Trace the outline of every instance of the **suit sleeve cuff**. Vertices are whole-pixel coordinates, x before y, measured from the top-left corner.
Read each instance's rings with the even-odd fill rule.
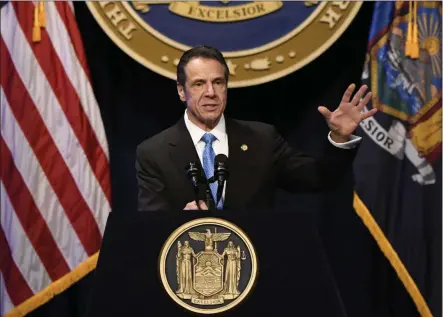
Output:
[[[328,139],[331,143],[331,144],[339,148],[346,149],[351,149],[355,147],[360,143],[361,139],[362,138],[354,135],[352,135],[350,136],[350,140],[348,142],[342,143],[337,143],[333,141],[330,135],[331,135],[331,132],[330,131],[328,135]]]

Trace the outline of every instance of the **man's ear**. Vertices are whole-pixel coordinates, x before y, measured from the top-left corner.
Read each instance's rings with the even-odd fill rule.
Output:
[[[186,101],[185,93],[185,89],[184,88],[181,84],[177,82],[177,90],[181,101],[184,102]]]

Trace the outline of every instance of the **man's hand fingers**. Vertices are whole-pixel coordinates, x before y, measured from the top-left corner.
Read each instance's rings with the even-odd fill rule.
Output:
[[[201,200],[200,201],[200,208],[203,210],[208,210],[208,208],[205,202]]]
[[[372,97],[372,93],[370,91],[365,97],[364,99],[360,100],[359,105],[358,103],[357,108],[359,111],[363,110],[364,107],[371,101]]]
[[[371,109],[370,111],[366,112],[361,115],[361,120],[364,120],[374,115],[377,111],[377,109],[375,108]]]
[[[351,103],[353,106],[357,106],[359,103],[363,95],[366,91],[368,88],[368,86],[367,85],[363,85],[357,92],[354,96],[351,102]],[[365,99],[367,97],[366,95]]]
[[[330,117],[331,113],[327,108],[323,106],[319,106],[318,109],[318,110],[323,116],[327,121]]]
[[[197,205],[195,201],[194,201],[187,203],[184,209],[185,210],[196,210],[198,209]]]
[[[355,84],[351,84],[347,89],[344,94],[341,101],[342,102],[348,103],[351,97],[353,92],[355,89]]]
[[[192,202],[187,203],[185,207],[184,206],[184,210],[198,210],[198,207],[196,201],[192,201]],[[208,210],[208,208],[206,204],[203,200],[200,200],[199,203],[201,209],[204,210]]]

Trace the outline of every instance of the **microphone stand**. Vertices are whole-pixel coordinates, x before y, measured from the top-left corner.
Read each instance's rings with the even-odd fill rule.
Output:
[[[212,196],[211,190],[209,185],[215,181],[213,177],[209,178],[206,183],[205,195],[206,201],[205,201],[209,211],[213,211],[217,208],[216,207],[214,200]]]
[[[187,165],[186,170],[187,177],[191,179],[191,181],[194,192],[195,200],[198,210],[202,210],[199,203],[199,188],[200,182],[201,184],[200,178],[198,175],[199,170],[195,162],[190,162],[188,167]]]
[[[208,208],[209,211],[213,211],[213,201],[211,196],[211,192],[210,189],[206,189],[206,204]]]
[[[195,200],[199,211],[201,211],[202,210],[199,203],[199,198],[198,191],[199,193],[198,186],[196,186],[195,188],[194,186],[194,190]]]

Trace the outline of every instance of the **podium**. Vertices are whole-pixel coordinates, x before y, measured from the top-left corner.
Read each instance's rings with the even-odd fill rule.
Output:
[[[187,222],[208,217],[222,219],[234,224],[246,233],[256,252],[258,268],[254,286],[246,297],[237,306],[214,316],[266,316],[341,317],[346,316],[344,308],[323,248],[314,226],[313,217],[307,212],[271,212],[180,211],[176,212],[159,212],[111,213],[108,220],[97,265],[87,317],[108,316],[203,316],[201,314],[187,310],[175,302],[167,292],[160,276],[159,261],[165,243],[174,231]]]

